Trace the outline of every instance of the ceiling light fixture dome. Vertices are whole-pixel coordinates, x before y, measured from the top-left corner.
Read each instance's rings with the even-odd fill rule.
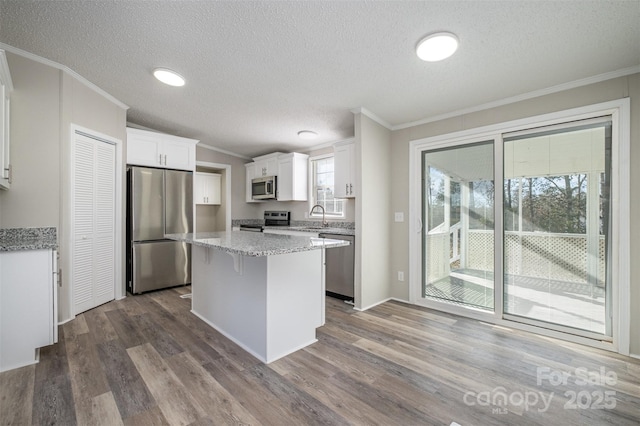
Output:
[[[166,68],[156,68],[153,72],[154,77],[165,84],[173,86],[180,87],[185,85],[185,79],[180,75],[174,71]]]
[[[299,131],[298,134],[299,138],[306,140],[310,140],[314,139],[318,137],[318,134],[315,132],[308,130],[301,130],[303,131]]]
[[[425,61],[432,62],[443,60],[451,56],[457,50],[459,42],[457,36],[452,33],[446,32],[438,32],[430,35],[422,39],[416,46],[416,53],[419,58]]]

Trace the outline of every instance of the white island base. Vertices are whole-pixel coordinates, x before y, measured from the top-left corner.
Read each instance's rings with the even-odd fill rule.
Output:
[[[325,301],[324,268],[324,249],[256,257],[236,254],[192,244],[192,312],[211,326],[265,363],[269,363],[317,341],[316,328],[324,324]]]

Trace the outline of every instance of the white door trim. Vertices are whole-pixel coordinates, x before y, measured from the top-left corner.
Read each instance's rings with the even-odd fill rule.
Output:
[[[72,246],[74,225],[72,222],[73,202],[74,197],[72,184],[74,173],[73,169],[75,148],[74,136],[80,134],[102,142],[109,143],[115,146],[115,203],[114,207],[115,233],[114,239],[115,247],[115,299],[123,299],[126,294],[125,280],[123,278],[123,245],[124,241],[123,214],[123,181],[123,141],[102,133],[71,123],[69,137],[69,148],[67,162],[69,166],[68,183],[65,187],[69,195],[66,201],[66,214],[63,213],[64,222],[67,224],[66,229],[62,235],[63,240],[62,249],[65,259],[63,273],[63,286],[67,286],[66,305],[66,312],[61,312],[61,323],[68,321],[75,318],[74,305],[73,283],[71,283],[73,259],[73,250]]]

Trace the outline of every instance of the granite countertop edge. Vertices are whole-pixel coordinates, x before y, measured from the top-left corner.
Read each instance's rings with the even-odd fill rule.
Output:
[[[172,240],[185,242],[202,247],[212,248],[232,254],[256,257],[287,254],[327,248],[348,246],[350,242],[344,241],[340,242],[314,245],[310,243],[311,237],[278,235],[237,231],[231,231],[231,237],[226,236],[230,233],[225,232],[215,233],[198,233],[194,239],[194,234],[167,234],[165,237]],[[264,249],[252,248],[265,242],[265,238],[269,239],[269,244],[282,245],[279,247]],[[227,239],[227,244],[217,243],[208,240],[216,239],[218,238],[232,238],[231,244]],[[233,236],[238,237],[233,240]]]
[[[57,229],[54,227],[27,227],[23,228],[6,228],[0,229],[0,252],[5,252],[20,251],[58,249],[57,236]]]

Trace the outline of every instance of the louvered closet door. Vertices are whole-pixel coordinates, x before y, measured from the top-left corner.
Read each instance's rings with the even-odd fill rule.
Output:
[[[74,143],[73,186],[73,209],[72,224],[73,230],[72,279],[75,315],[114,299],[115,293],[115,158],[115,145],[76,134]]]

